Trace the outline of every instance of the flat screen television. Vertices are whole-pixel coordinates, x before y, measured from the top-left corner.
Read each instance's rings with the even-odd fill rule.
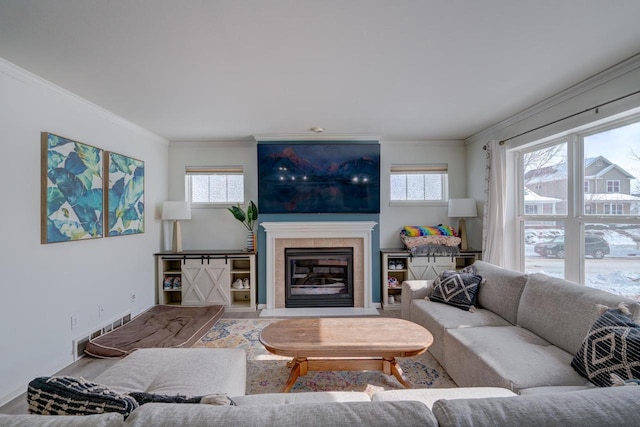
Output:
[[[258,145],[258,207],[261,213],[380,213],[380,147],[378,143],[301,142],[299,143],[264,143]]]

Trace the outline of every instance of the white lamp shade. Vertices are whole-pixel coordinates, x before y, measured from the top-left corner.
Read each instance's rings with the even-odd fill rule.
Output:
[[[190,203],[185,201],[165,201],[163,204],[162,216],[162,220],[191,220],[191,214]]]
[[[477,213],[476,203],[475,199],[467,198],[462,198],[460,199],[449,199],[448,208],[448,216],[453,218],[457,218],[476,217]]]

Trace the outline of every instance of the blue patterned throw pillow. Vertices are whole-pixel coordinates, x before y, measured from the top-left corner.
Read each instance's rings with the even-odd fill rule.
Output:
[[[479,288],[483,278],[477,274],[459,272],[448,270],[443,272],[434,282],[434,288],[429,299],[433,301],[448,304],[459,308],[468,311],[475,305]]]
[[[612,373],[623,381],[635,379],[640,379],[640,326],[627,316],[628,310],[623,306],[618,308],[608,309],[594,322],[580,349],[573,358],[571,365],[577,372],[596,385],[602,387],[608,387],[612,385]]]
[[[29,383],[27,396],[28,402],[28,409],[30,413],[45,415],[86,415],[113,412],[123,414],[125,418],[135,409],[139,406],[133,397],[115,392],[103,385],[88,381],[82,378],[63,376],[55,376],[53,377],[40,377],[33,380]]]

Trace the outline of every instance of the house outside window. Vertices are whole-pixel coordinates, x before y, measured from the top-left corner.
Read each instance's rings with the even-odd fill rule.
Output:
[[[531,144],[517,153],[516,172],[522,185],[519,192],[516,220],[520,230],[520,261],[522,270],[528,273],[544,273],[613,292],[640,301],[640,264],[634,258],[640,251],[640,145],[640,115],[564,136],[558,140]],[[542,212],[531,207],[534,202],[544,203]],[[573,177],[584,185],[570,185]],[[550,210],[546,203],[556,208]]]
[[[187,166],[185,173],[185,190],[186,200],[191,202],[192,207],[225,207],[233,204],[244,203],[244,181],[243,168],[240,166],[209,166],[205,167]]]
[[[390,198],[391,204],[417,204],[433,202],[446,202],[448,199],[448,166],[445,164],[426,164],[422,165],[395,165],[391,166],[390,175]]]

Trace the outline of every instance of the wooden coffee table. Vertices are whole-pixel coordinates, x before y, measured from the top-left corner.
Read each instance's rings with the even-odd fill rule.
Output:
[[[396,318],[385,318],[370,317],[366,318],[292,318],[273,323],[264,328],[260,336],[260,341],[270,353],[293,357],[288,366],[292,368],[289,377],[281,392],[289,392],[298,377],[306,375],[308,371],[336,371],[379,370],[388,375],[394,375],[404,387],[411,388],[395,358],[415,356],[425,352],[434,340],[431,333],[421,326],[412,322]]]

